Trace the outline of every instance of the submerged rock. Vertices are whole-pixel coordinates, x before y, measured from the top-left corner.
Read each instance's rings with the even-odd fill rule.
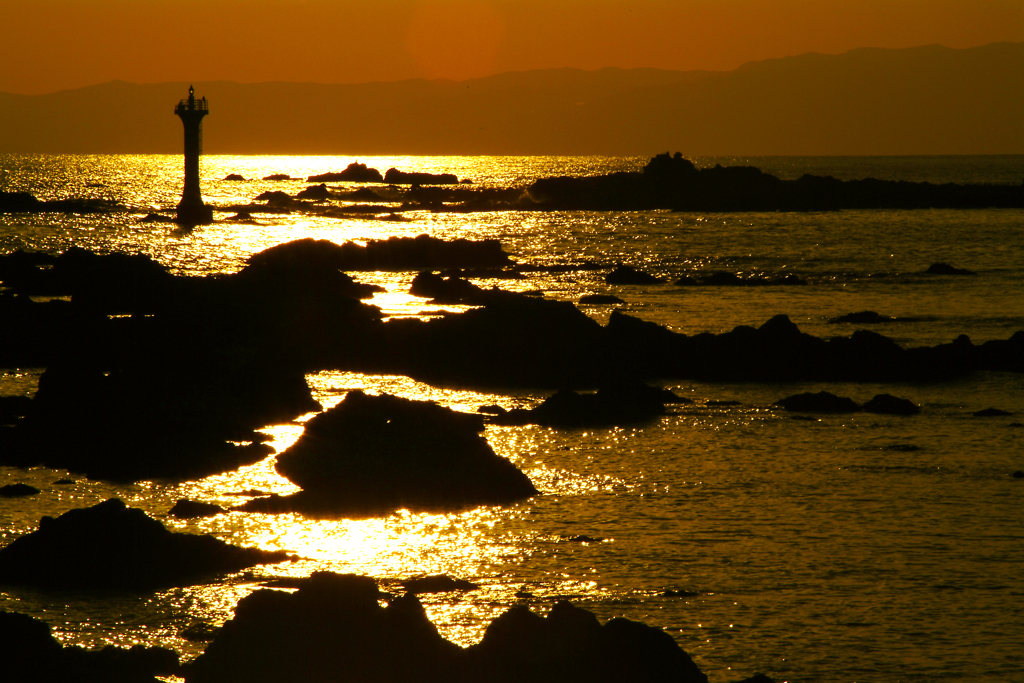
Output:
[[[661,630],[624,619],[614,619],[602,625],[592,613],[565,602],[558,602],[545,618],[522,607],[514,607],[493,621],[479,644],[463,649],[441,638],[416,597],[409,594],[380,605],[383,596],[371,578],[320,573],[294,593],[260,590],[240,600],[233,619],[227,622],[203,654],[184,668],[187,683],[257,683],[300,680],[306,683],[334,683],[343,668],[344,680],[353,683],[416,681],[426,683],[561,683],[578,680],[599,683],[629,681],[672,681],[678,683],[706,683],[707,678],[672,638]]]
[[[415,509],[452,509],[485,504],[504,504],[524,499],[538,493],[528,478],[509,461],[496,455],[482,435],[483,421],[479,415],[461,413],[424,401],[416,401],[388,395],[372,396],[353,390],[337,406],[309,420],[300,439],[277,457],[276,470],[304,489],[300,494],[254,500],[240,507],[244,510],[276,512],[289,509],[289,504],[312,513],[351,513],[387,511],[405,507]]]
[[[259,564],[276,563],[291,559],[286,553],[232,546],[212,536],[174,533],[139,509],[128,507],[115,497],[89,508],[74,509],[56,518],[42,517],[38,530],[16,539],[0,550],[0,583],[29,585],[45,588],[66,588],[136,590],[203,583],[220,574],[233,572]]]

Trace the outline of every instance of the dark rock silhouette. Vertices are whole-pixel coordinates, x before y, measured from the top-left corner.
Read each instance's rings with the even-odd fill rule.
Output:
[[[233,173],[228,175],[222,180],[227,181],[244,181],[246,180],[242,175]]]
[[[969,270],[952,266],[948,264],[939,262],[931,264],[925,272],[928,274],[949,275],[975,275],[975,272]]]
[[[579,303],[583,305],[595,305],[618,304],[622,304],[627,303],[619,297],[612,295],[592,294],[590,295],[585,295],[580,297]]]
[[[511,261],[497,240],[482,240],[476,241],[461,239],[446,241],[420,234],[416,238],[394,237],[384,240],[371,240],[364,246],[351,242],[340,245],[326,240],[303,239],[274,246],[250,257],[247,261],[250,265],[259,265],[270,261],[287,260],[297,269],[314,266],[320,269],[331,268],[336,270],[365,271],[385,270],[390,271],[501,266],[511,265]]]
[[[632,210],[673,209],[679,211],[809,211],[878,208],[890,209],[1024,207],[1024,185],[942,185],[872,179],[841,181],[834,178],[806,175],[797,180],[784,181],[752,167],[720,167],[697,169],[678,153],[673,156],[662,154],[652,158],[642,172],[620,172],[602,176],[545,178],[536,181],[528,189],[529,196],[539,209],[580,210]]]
[[[113,202],[101,199],[71,198],[67,199],[43,201],[26,192],[12,192],[0,191],[0,213],[68,213],[85,214],[123,212],[126,208]]]
[[[767,277],[759,275],[748,275],[742,276],[736,273],[721,271],[715,271],[705,275],[686,275],[676,280],[674,284],[678,286],[750,286],[807,285],[806,280],[792,273]]]
[[[39,464],[79,472],[91,478],[127,481],[150,479],[189,479],[231,470],[258,461],[273,451],[251,430],[316,409],[301,372],[283,372],[275,368],[215,365],[207,368],[157,364],[107,371],[93,362],[54,362],[43,374],[29,414],[8,434],[0,433],[0,463],[23,466]]]
[[[458,178],[453,174],[446,173],[440,174],[436,174],[416,172],[403,172],[391,167],[384,175],[384,182],[390,184],[429,185],[447,185],[458,184]]]
[[[190,519],[208,517],[227,512],[226,508],[215,504],[189,500],[185,499],[179,499],[169,511],[167,515],[181,519]]]
[[[524,681],[552,682],[573,680],[588,681],[672,681],[680,683],[706,683],[707,679],[690,658],[664,631],[622,618],[613,619],[602,625],[593,614],[566,601],[557,602],[545,618],[537,615],[524,606],[513,607],[493,621],[487,629],[481,642],[467,649],[468,669],[473,680],[484,680],[500,683]]]
[[[450,681],[462,649],[440,637],[416,598],[411,595],[389,601],[386,609],[377,602],[383,598],[372,578],[316,572],[295,594],[262,589],[238,601],[234,618],[228,621],[202,655],[184,667],[187,683],[255,683],[290,680],[318,683],[337,681],[340,674],[353,683],[376,681]]]
[[[453,411],[430,402],[410,400],[388,395],[372,396],[353,390],[337,406],[309,420],[299,441],[278,456],[275,469],[304,490],[291,496],[257,499],[239,507],[244,510],[274,512],[297,508],[313,514],[353,514],[386,511],[405,507],[415,509],[455,509],[484,504],[502,504],[524,499],[538,493],[528,478],[509,461],[496,455],[482,435],[483,423],[481,416]]]
[[[320,573],[293,594],[263,590],[241,599],[234,614],[201,656],[184,667],[187,683],[256,683],[285,680],[319,683],[336,680],[342,666],[346,682],[421,681],[428,683],[498,683],[532,681],[544,683],[584,680],[598,683],[628,681],[674,681],[680,683],[706,683],[706,677],[665,632],[637,622],[616,618],[602,625],[591,612],[559,601],[545,618],[515,606],[490,624],[481,642],[464,650],[441,638],[416,597],[410,594],[390,600],[386,608],[378,603],[383,597],[371,578]]]
[[[18,482],[18,483],[6,485],[0,487],[0,497],[5,497],[9,498],[18,497],[24,497],[38,495],[41,491],[34,487],[24,483]]]
[[[830,323],[877,324],[895,322],[895,318],[888,316],[884,316],[874,311],[860,311],[862,312],[851,313],[836,317],[829,320]]]
[[[920,408],[910,400],[896,397],[889,394],[877,394],[862,407],[864,411],[873,413],[899,415],[911,415],[920,413]]]
[[[972,416],[979,417],[995,417],[1012,415],[1012,413],[1007,411],[991,407],[986,409],[980,410],[972,413]]]
[[[356,162],[352,162],[342,172],[331,172],[318,175],[309,176],[306,182],[358,182],[381,183],[385,180],[377,169],[372,168],[368,168],[366,164]]]
[[[259,564],[280,562],[290,559],[286,553],[235,547],[209,535],[201,536],[173,533],[141,510],[128,507],[119,499],[112,499],[88,508],[73,509],[57,518],[42,517],[38,530],[16,539],[0,550],[0,583],[29,585],[44,588],[69,588],[135,590],[202,583],[220,574],[229,573]]]
[[[175,218],[155,213],[149,213],[140,220],[140,223],[176,223]]]
[[[1024,470],[1016,470],[1012,475],[1013,478],[1024,478]]]
[[[403,582],[403,586],[407,592],[413,594],[436,593],[459,591],[469,591],[477,589],[479,585],[469,581],[454,578],[447,575],[432,575],[409,579]]]
[[[331,198],[332,194],[328,189],[325,184],[322,183],[318,185],[311,186],[299,192],[295,196],[296,199],[305,199],[322,200]]]
[[[608,426],[647,422],[664,415],[666,403],[676,403],[685,401],[670,391],[636,383],[621,383],[603,388],[592,394],[582,394],[567,390],[559,391],[532,410],[515,409],[499,414],[492,419],[494,423],[506,425],[536,424],[560,428],[582,428],[594,426]]]
[[[38,683],[64,683],[71,681],[86,683],[158,683],[156,676],[171,676],[179,673],[179,659],[177,653],[167,649],[134,646],[129,649],[108,646],[100,650],[88,650],[75,646],[63,646],[51,634],[49,625],[21,613],[0,611],[0,668],[5,680]]]
[[[262,180],[267,181],[276,181],[291,180],[292,178],[287,174],[272,174],[262,178]]]
[[[623,265],[616,268],[606,276],[605,280],[608,284],[619,285],[637,285],[656,284],[664,282],[662,279],[636,269],[630,266]]]
[[[823,391],[815,393],[809,392],[790,396],[775,402],[788,411],[801,412],[840,413],[858,412],[863,408],[850,398],[836,396],[830,392]]]
[[[31,404],[31,398],[24,396],[0,396],[0,425],[13,425],[21,417],[27,414]],[[5,297],[0,296],[0,321],[7,316],[2,316],[3,306]]]

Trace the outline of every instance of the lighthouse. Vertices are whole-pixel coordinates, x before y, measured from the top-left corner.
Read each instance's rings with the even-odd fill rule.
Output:
[[[194,88],[190,85],[188,98],[180,101],[175,107],[174,113],[181,119],[184,127],[184,186],[181,200],[177,207],[177,223],[189,225],[210,224],[213,220],[213,209],[203,202],[200,187],[199,160],[202,144],[202,120],[208,113],[208,103],[205,97],[199,100],[195,99]]]

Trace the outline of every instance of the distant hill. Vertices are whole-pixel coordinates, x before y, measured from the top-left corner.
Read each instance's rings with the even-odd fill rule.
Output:
[[[645,155],[669,150],[691,155],[818,155],[989,154],[1024,153],[1024,43],[1002,43],[960,50],[934,46],[905,49],[861,49],[838,55],[810,54],[747,64],[731,72],[684,72],[647,69],[557,69],[511,73],[460,82],[416,80],[363,84],[197,82],[196,93],[209,99],[211,113],[203,123],[206,154],[430,154]],[[84,88],[34,96],[0,94],[0,152],[89,153],[181,153],[181,124],[173,114],[173,105],[187,94],[188,82],[139,85],[117,81]]]

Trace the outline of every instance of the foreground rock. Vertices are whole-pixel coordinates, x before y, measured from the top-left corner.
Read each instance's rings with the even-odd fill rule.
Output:
[[[408,400],[388,395],[372,396],[353,390],[335,407],[309,420],[299,441],[277,457],[276,470],[304,490],[291,496],[257,499],[243,505],[240,510],[277,512],[295,509],[314,514],[355,514],[388,511],[403,508],[441,510],[488,504],[504,504],[527,498],[538,493],[528,478],[509,461],[496,455],[482,435],[483,419],[477,415],[459,413],[430,402]]]
[[[91,651],[75,646],[63,646],[51,634],[49,625],[20,613],[0,611],[0,672],[6,681],[20,681],[36,683],[65,683],[69,681],[80,683],[158,683],[156,676],[171,676],[179,673],[179,659],[177,653],[167,649],[135,646],[129,649],[108,646],[100,650]]]
[[[707,678],[673,639],[661,630],[624,619],[614,619],[602,625],[592,613],[559,601],[545,618],[522,607],[514,607],[490,624],[481,642],[465,650],[441,638],[416,597],[411,594],[389,600],[387,608],[378,603],[385,598],[371,578],[323,573],[292,594],[263,589],[240,600],[234,614],[202,655],[184,667],[187,683],[256,683],[300,680],[306,683],[336,682],[341,671],[349,683],[415,681],[425,683],[486,683],[592,681],[596,683],[631,681],[671,681],[679,683],[706,683]]]
[[[203,583],[220,574],[233,572],[259,564],[283,562],[291,558],[285,553],[232,546],[212,536],[173,533],[141,510],[128,507],[119,499],[111,499],[89,508],[74,509],[56,518],[42,517],[38,530],[16,539],[0,550],[0,583],[28,585],[44,588],[61,588],[138,590]]]

